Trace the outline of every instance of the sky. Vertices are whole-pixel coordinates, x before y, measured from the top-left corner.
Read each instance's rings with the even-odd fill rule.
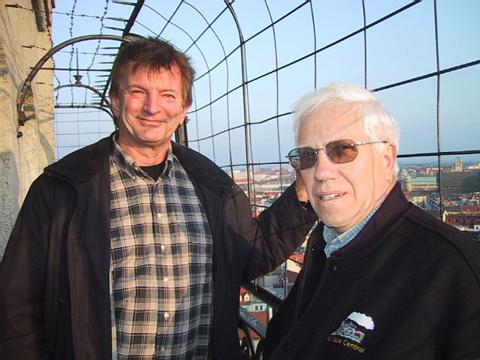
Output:
[[[160,37],[171,42],[190,56],[199,78],[194,83],[194,103],[189,114],[188,133],[192,146],[222,165],[245,163],[245,131],[241,126],[246,121],[251,123],[249,134],[252,144],[251,161],[256,163],[285,161],[284,155],[294,146],[292,128],[293,117],[290,113],[296,100],[304,93],[334,81],[351,82],[373,90],[433,73],[438,69],[445,71],[480,59],[480,0],[425,0],[383,21],[382,18],[412,3],[408,1],[365,0],[365,22],[367,26],[379,22],[364,33],[353,34],[364,26],[362,0],[313,1],[278,1],[236,0],[233,5],[245,43],[245,72],[242,78],[248,80],[248,110],[244,111],[239,33],[232,16],[222,1],[186,1],[175,11],[179,1],[159,1],[147,0],[132,29],[133,33]],[[394,114],[402,128],[400,154],[423,152],[479,150],[480,116],[477,110],[480,99],[480,64],[463,69],[398,86],[376,92],[386,108]],[[55,45],[73,37],[90,34],[121,34],[107,27],[123,27],[123,23],[110,17],[127,18],[132,7],[107,1],[82,0],[57,2],[54,15],[53,35]],[[57,109],[59,156],[104,136],[113,129],[107,114],[85,109],[72,111]],[[77,44],[80,68],[110,68],[115,50],[103,48],[119,46],[117,41],[99,42],[95,40]],[[92,94],[72,88],[57,90],[58,103],[79,103],[92,100]],[[55,55],[56,67],[66,67],[76,64],[76,58],[70,46]],[[73,73],[56,72],[56,85],[72,83]],[[94,73],[83,72],[82,83],[95,85]],[[297,61],[316,50],[318,55]],[[478,161],[478,154],[464,158]],[[437,14],[437,34],[435,30],[435,5]],[[273,21],[276,25],[260,33]],[[418,161],[435,160],[419,157]],[[450,161],[455,157],[445,157],[444,161]],[[174,13],[170,23],[165,20]]]

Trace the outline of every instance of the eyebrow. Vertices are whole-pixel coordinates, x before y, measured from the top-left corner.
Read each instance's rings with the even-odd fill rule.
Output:
[[[134,83],[132,84],[127,85],[124,87],[128,89],[135,88],[139,88],[146,91],[150,91],[146,87],[140,84],[136,84]],[[181,95],[181,91],[178,91],[173,88],[165,88],[167,89],[162,89],[158,91],[162,93],[168,92],[173,93],[180,93]]]

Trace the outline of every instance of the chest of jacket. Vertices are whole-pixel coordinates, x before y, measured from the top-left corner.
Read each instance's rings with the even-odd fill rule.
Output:
[[[306,282],[312,289],[303,294],[307,298],[302,299],[301,311],[297,320],[292,319],[299,297],[299,287],[302,282],[298,282],[278,316],[269,325],[269,341],[279,342],[274,356],[267,356],[268,359],[362,359],[429,359],[435,355],[435,347],[439,347],[436,330],[449,307],[445,302],[452,278],[445,274],[450,270],[441,271],[429,261],[435,262],[435,259],[423,260],[428,254],[421,247],[414,249],[411,243],[403,241],[405,235],[400,228],[396,234],[368,253],[358,257],[336,256],[321,260],[322,254],[311,255],[309,260],[314,267],[307,275]],[[287,336],[277,333],[275,328],[290,329]]]

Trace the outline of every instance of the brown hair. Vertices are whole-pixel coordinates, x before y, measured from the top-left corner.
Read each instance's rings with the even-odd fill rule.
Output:
[[[190,63],[190,58],[182,52],[178,50],[168,42],[155,38],[140,38],[129,42],[124,43],[119,50],[112,69],[111,78],[111,86],[109,91],[109,95],[118,97],[121,82],[127,71],[136,71],[141,68],[145,68],[151,71],[158,71],[161,69],[166,69],[171,70],[173,65],[178,67],[182,76],[183,104],[189,107],[192,103],[192,86],[195,73]]]

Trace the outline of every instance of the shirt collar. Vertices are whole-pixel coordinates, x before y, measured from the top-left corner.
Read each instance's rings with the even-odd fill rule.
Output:
[[[364,227],[375,213],[380,206],[379,204],[375,209],[370,212],[362,221],[343,233],[339,234],[332,228],[325,225],[323,229],[323,237],[326,243],[324,250],[327,257],[330,257],[332,253],[338,250],[353,240]]]
[[[148,177],[138,164],[132,159],[118,143],[118,133],[112,137],[113,139],[114,147],[112,155],[113,161],[119,166],[125,170],[130,176],[135,177],[136,175],[140,175],[144,177]],[[166,163],[160,178],[165,178],[169,179],[174,163],[174,161],[178,161],[173,153],[172,148],[171,141],[167,152]]]

